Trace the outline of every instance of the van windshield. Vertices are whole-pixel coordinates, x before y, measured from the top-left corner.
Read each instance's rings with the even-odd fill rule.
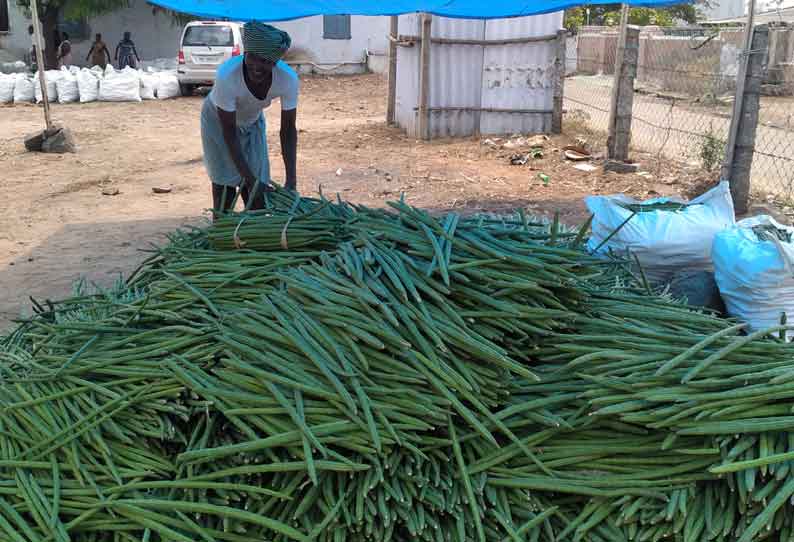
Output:
[[[183,40],[183,46],[203,46],[232,47],[234,43],[232,28],[228,26],[219,25],[215,26],[191,26],[187,28]]]

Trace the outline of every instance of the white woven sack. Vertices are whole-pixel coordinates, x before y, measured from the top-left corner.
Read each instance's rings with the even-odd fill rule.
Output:
[[[160,72],[155,75],[158,77],[157,96],[158,99],[168,99],[177,97],[181,95],[179,83],[176,75],[171,72]]]
[[[742,220],[733,227],[717,234],[714,240],[712,253],[715,271],[715,279],[729,314],[747,323],[752,331],[766,329],[780,323],[782,314],[786,314],[788,323],[794,323],[794,243],[763,232],[760,237],[756,228],[773,228],[794,239],[794,229],[780,224],[768,216],[762,215]],[[787,335],[792,337],[792,330]]]
[[[14,89],[13,100],[15,104],[20,103],[30,103],[34,101],[35,93],[33,81],[31,77],[25,74],[17,74]]]
[[[655,210],[635,213],[626,206],[664,202],[685,202],[671,198],[661,198],[640,202],[624,195],[604,196],[592,196],[585,199],[587,207],[593,215],[592,232],[588,246],[591,251],[610,252],[622,257],[636,257],[650,281],[656,283],[668,282],[676,272],[682,269],[712,271],[711,250],[715,234],[735,224],[734,210],[728,183],[724,182],[689,203],[681,211]]]
[[[53,103],[58,100],[57,89],[57,82],[61,76],[61,70],[45,70],[45,80],[47,93],[49,102]],[[41,103],[43,100],[43,96],[38,71],[34,76],[35,85],[34,86],[35,99],[36,103]]]
[[[78,87],[80,103],[84,103],[96,101],[98,99],[99,91],[99,81],[95,69],[82,69],[76,76]]]
[[[130,101],[137,102],[141,102],[140,85],[140,78],[135,70],[127,71],[122,71],[106,72],[105,77],[100,81],[99,98],[100,101],[116,102],[125,102]]]
[[[70,69],[63,67],[59,78],[56,82],[58,102],[62,104],[75,102],[79,101],[79,88],[76,77],[71,73]]]
[[[159,82],[159,78],[155,75],[141,71],[139,75],[141,84],[141,98],[144,100],[148,100],[155,99]]]
[[[14,90],[16,79],[17,79],[16,74],[0,74],[0,104],[5,104],[12,103],[14,98]]]

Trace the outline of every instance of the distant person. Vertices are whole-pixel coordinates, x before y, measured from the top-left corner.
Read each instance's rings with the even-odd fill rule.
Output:
[[[89,51],[86,57],[86,61],[90,62],[91,66],[99,66],[104,70],[109,62],[111,62],[111,58],[107,45],[103,42],[101,33],[97,33]]]
[[[291,45],[290,35],[265,23],[248,22],[243,27],[244,56],[234,56],[220,65],[212,91],[204,101],[201,114],[201,134],[205,166],[211,181],[214,212],[219,213],[230,211],[238,191],[249,209],[262,209],[265,205],[265,192],[272,190],[267,146],[265,118],[263,112],[277,97],[281,102],[281,126],[280,131],[281,151],[286,173],[285,189],[296,190],[296,166],[297,144],[296,114],[300,81],[295,71],[281,60]]]
[[[34,26],[29,24],[28,31],[31,41],[31,48],[29,52],[30,58],[29,64],[30,64],[31,71],[35,73],[38,69],[38,63],[36,53],[36,40]],[[43,46],[42,53],[43,55],[46,49],[46,45],[42,39]]]
[[[136,69],[140,62],[140,58],[135,47],[134,43],[131,39],[131,33],[128,31],[124,33],[122,41],[117,45],[114,57],[117,62],[118,69],[123,69],[128,66]]]
[[[73,64],[72,53],[72,47],[67,33],[63,32],[61,35],[61,40],[57,50],[57,54],[58,68],[67,67]]]

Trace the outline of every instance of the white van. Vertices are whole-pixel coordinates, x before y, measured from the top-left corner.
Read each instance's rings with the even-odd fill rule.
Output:
[[[198,85],[212,85],[215,79],[218,66],[231,57],[243,54],[242,31],[242,23],[219,21],[195,21],[187,24],[182,33],[178,58],[177,76],[183,96],[190,95]]]

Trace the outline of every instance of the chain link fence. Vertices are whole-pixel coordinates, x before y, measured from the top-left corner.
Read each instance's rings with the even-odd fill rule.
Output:
[[[777,33],[773,31],[770,35],[770,46],[766,72],[760,100],[759,121],[756,133],[755,149],[751,174],[751,186],[758,191],[776,196],[788,204],[794,203],[794,66],[789,62],[775,62]],[[791,34],[792,44],[794,46],[794,34]]]
[[[660,161],[675,160],[698,166],[716,176],[723,161],[733,112],[739,66],[742,61],[743,29],[694,27],[676,28],[642,27],[640,34],[637,71],[634,87],[631,142],[634,148],[656,155]],[[790,200],[794,199],[794,67],[794,30],[782,28],[771,30],[766,74],[763,87],[751,181],[753,190]],[[566,62],[565,109],[568,120],[585,124],[588,129],[607,134],[618,39],[617,29],[606,27],[584,27],[579,34],[569,39]]]

